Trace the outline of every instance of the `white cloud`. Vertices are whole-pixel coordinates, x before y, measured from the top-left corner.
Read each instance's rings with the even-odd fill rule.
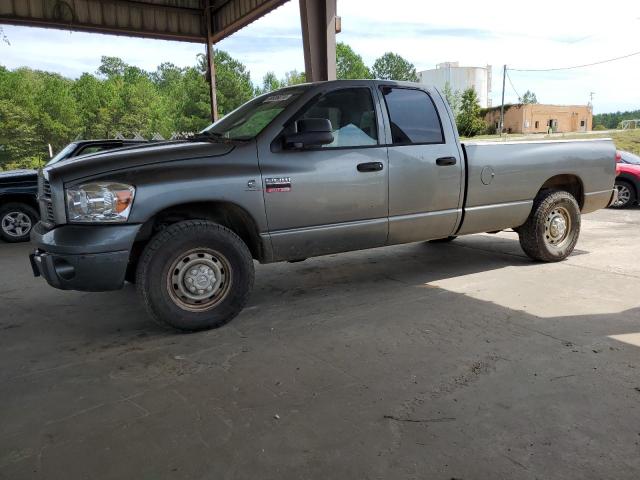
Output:
[[[544,4],[513,0],[507,4],[460,0],[454,4],[416,0],[338,0],[338,13],[342,18],[343,31],[337,38],[351,45],[370,65],[384,51],[394,51],[409,59],[419,69],[431,68],[443,61],[458,61],[464,65],[493,65],[493,104],[499,103],[502,64],[514,68],[553,68],[586,63],[618,56],[638,50],[637,33],[640,27],[640,2],[625,0],[611,0],[601,3],[567,0]],[[152,70],[164,60],[181,65],[191,65],[203,47],[199,45],[138,39],[15,27],[4,27],[12,46],[0,45],[0,63],[10,67],[23,65],[57,71],[73,76],[85,71],[96,71],[101,55],[121,56],[125,61]],[[640,89],[636,86],[640,75],[640,56],[595,67],[551,73],[512,72],[510,76],[519,94],[528,89],[535,91],[540,101],[551,103],[587,103],[591,91],[595,92],[594,103],[596,112],[640,108]],[[256,84],[270,70],[280,75],[291,69],[304,70],[300,32],[298,2],[293,0],[217,45],[246,64]],[[516,101],[516,95],[507,83],[507,101]]]

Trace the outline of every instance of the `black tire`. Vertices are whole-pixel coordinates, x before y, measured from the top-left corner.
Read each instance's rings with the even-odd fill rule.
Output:
[[[0,206],[0,237],[7,242],[15,243],[16,242],[24,242],[29,241],[31,231],[39,219],[39,214],[33,207],[25,203],[12,202]],[[20,225],[16,226],[17,221]]]
[[[614,186],[618,191],[619,199],[616,203],[611,205],[610,207],[616,209],[622,209],[627,208],[633,205],[636,201],[637,197],[637,193],[634,186],[629,182],[625,180],[621,179],[616,179]],[[624,191],[624,200],[621,199],[620,196]]]
[[[450,236],[446,237],[437,239],[428,240],[428,243],[432,243],[436,244],[441,243],[448,243],[456,239],[458,237],[456,236]]]
[[[249,298],[254,282],[254,266],[251,254],[245,243],[232,231],[216,223],[200,220],[190,220],[173,224],[153,237],[143,251],[136,271],[136,286],[149,313],[158,323],[185,331],[194,331],[217,328],[229,322],[242,310]],[[207,298],[209,287],[213,288],[211,297]]]
[[[571,254],[578,240],[581,222],[580,210],[577,202],[573,196],[566,191],[552,190],[547,190],[539,193],[534,202],[533,208],[526,223],[518,228],[520,244],[525,253],[531,258],[537,261],[550,262],[555,262],[563,260]]]

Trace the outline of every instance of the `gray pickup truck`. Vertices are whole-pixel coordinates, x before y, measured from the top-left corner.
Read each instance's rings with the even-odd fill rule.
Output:
[[[536,261],[561,261],[572,252],[579,236],[581,215],[608,206],[614,198],[615,148],[611,140],[495,143],[460,143],[450,109],[437,90],[417,84],[367,80],[326,82],[294,86],[259,96],[189,139],[127,148],[66,160],[44,168],[39,178],[40,221],[31,233],[36,249],[30,257],[35,276],[42,275],[53,287],[89,291],[119,290],[127,280],[136,283],[143,302],[154,319],[184,331],[220,327],[239,313],[248,300],[254,281],[254,259],[260,262],[297,261],[314,256],[427,240],[449,241],[460,235],[516,229],[524,252]]]

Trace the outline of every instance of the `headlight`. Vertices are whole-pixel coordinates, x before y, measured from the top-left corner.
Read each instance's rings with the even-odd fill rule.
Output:
[[[97,182],[77,186],[66,189],[67,215],[69,222],[125,222],[129,216],[135,193],[135,187],[126,184],[102,182]]]

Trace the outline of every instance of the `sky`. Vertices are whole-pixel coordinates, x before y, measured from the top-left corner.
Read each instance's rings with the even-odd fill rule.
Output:
[[[543,3],[516,0],[490,3],[473,0],[459,0],[455,3],[412,0],[338,0],[338,14],[342,19],[342,31],[336,39],[349,44],[370,67],[377,57],[388,51],[398,53],[413,63],[418,71],[432,68],[444,61],[458,61],[463,66],[493,66],[492,98],[494,105],[499,105],[502,85],[502,64],[511,69],[547,69],[587,64],[640,51],[637,33],[640,29],[640,2],[631,0],[610,0],[603,2],[565,0]],[[195,55],[204,51],[203,45],[24,27],[2,26],[10,45],[0,41],[0,64],[10,68],[22,66],[58,72],[74,78],[85,72],[95,72],[103,55],[119,56],[128,63],[149,70],[166,61],[182,66],[195,65]],[[541,103],[566,104],[587,104],[593,91],[594,113],[640,109],[640,54],[629,58],[592,67],[550,72],[528,72],[510,71],[504,102],[512,103],[527,90],[534,91]],[[279,76],[293,69],[304,70],[298,1],[293,0],[216,45],[248,66],[253,83],[260,84],[265,72],[273,71]]]

